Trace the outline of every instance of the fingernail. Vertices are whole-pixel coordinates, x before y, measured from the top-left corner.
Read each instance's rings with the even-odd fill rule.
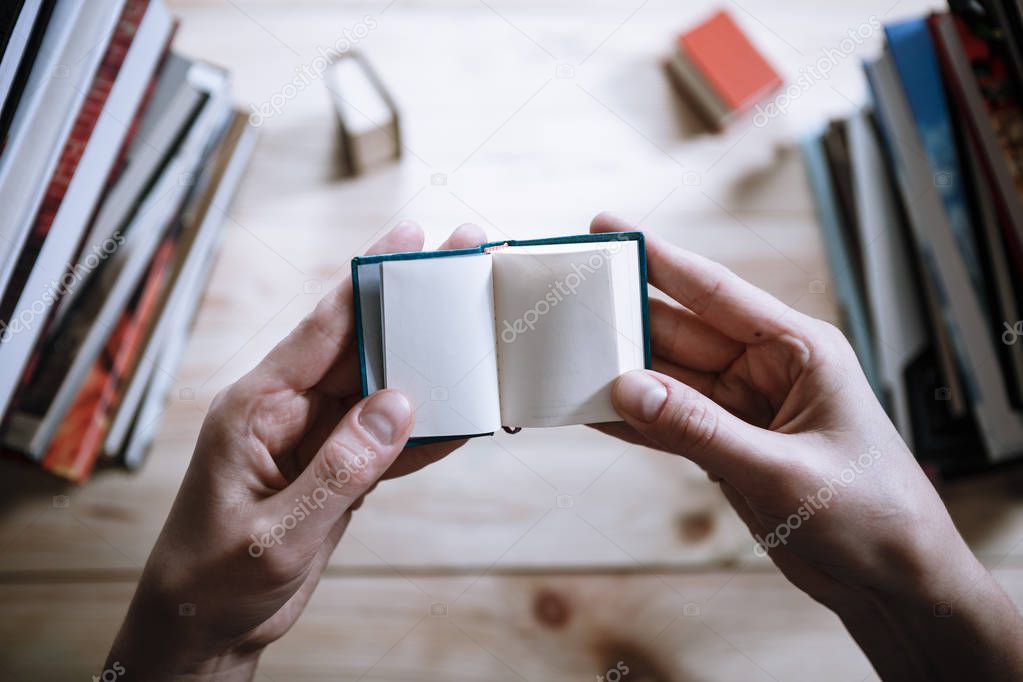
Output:
[[[614,388],[614,398],[617,407],[632,417],[646,423],[654,421],[659,414],[667,398],[667,389],[662,383],[642,370],[635,370],[625,374],[618,379]]]
[[[403,433],[408,423],[411,413],[410,402],[400,393],[394,390],[381,392],[371,397],[361,411],[358,418],[360,425],[364,428],[382,445],[390,445]]]

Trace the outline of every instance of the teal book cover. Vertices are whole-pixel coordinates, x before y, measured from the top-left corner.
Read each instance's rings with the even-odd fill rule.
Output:
[[[416,425],[410,444],[493,434],[494,430],[618,421],[610,400],[610,385],[621,372],[651,366],[645,240],[639,231],[491,242],[469,249],[372,255],[352,259],[352,273],[358,349],[363,396],[384,388],[398,388],[411,398],[416,412]]]

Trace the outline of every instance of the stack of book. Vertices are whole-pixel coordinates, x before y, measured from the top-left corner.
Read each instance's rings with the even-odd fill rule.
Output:
[[[971,2],[950,2],[950,11],[885,26],[886,44],[880,56],[864,65],[872,97],[871,105],[812,134],[803,141],[802,150],[817,208],[838,299],[854,346],[870,383],[917,456],[937,474],[953,475],[985,469],[1023,456],[1023,147],[1023,15],[1017,3],[994,0]]]
[[[233,109],[229,76],[221,69],[182,57],[168,50],[177,24],[160,0],[10,0],[0,11],[0,370],[0,445],[5,453],[35,462],[55,474],[80,482],[101,460],[138,466],[151,441],[217,249],[220,229],[254,141],[247,118]]]

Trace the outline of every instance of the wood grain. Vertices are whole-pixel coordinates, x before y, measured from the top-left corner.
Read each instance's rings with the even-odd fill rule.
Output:
[[[608,208],[679,244],[716,258],[801,311],[838,322],[832,292],[812,293],[830,280],[795,144],[810,127],[864,99],[859,61],[877,50],[881,35],[872,35],[835,62],[829,76],[794,94],[787,114],[758,127],[748,121],[719,136],[709,134],[671,89],[660,64],[673,32],[711,11],[712,2],[500,3],[414,1],[357,3],[205,0],[171,3],[182,20],[177,46],[232,70],[239,103],[284,102],[261,126],[261,140],[227,226],[224,244],[154,450],[142,472],[101,471],[87,485],[71,489],[26,467],[4,462],[0,488],[0,594],[8,610],[0,629],[1,678],[67,679],[96,673],[186,465],[212,395],[253,366],[348,270],[349,260],[402,218],[421,222],[431,248],[460,222],[476,222],[494,239],[583,232],[593,214]],[[802,596],[752,554],[752,543],[714,486],[688,462],[620,443],[585,428],[568,428],[478,440],[416,476],[382,485],[359,513],[299,627],[266,655],[260,679],[556,679],[602,675],[618,659],[631,664],[632,680],[866,678],[870,668],[832,616]],[[374,24],[357,43],[392,87],[404,117],[404,160],[352,181],[336,178],[330,99],[318,79],[292,92],[287,86],[325,48]],[[922,14],[931,4],[915,1],[833,2],[750,0],[729,5],[736,18],[790,81],[867,22]],[[1020,601],[1023,591],[1023,507],[1018,473],[950,485],[944,492],[968,541]],[[679,617],[687,599],[702,604],[701,617]],[[433,603],[446,603],[447,616],[429,616]]]

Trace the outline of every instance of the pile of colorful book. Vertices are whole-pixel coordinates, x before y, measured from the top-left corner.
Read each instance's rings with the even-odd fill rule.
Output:
[[[836,290],[851,339],[870,383],[920,460],[938,474],[953,475],[980,470],[1018,458],[1023,452],[1023,125],[1023,16],[1017,2],[950,2],[950,11],[884,26],[886,42],[881,55],[865,64],[872,105],[809,136],[802,146]]]
[[[160,0],[8,0],[0,10],[0,325],[0,444],[5,454],[40,464],[46,470],[76,481],[86,478],[98,462],[107,460],[137,467],[152,440],[218,246],[220,230],[254,140],[246,116],[233,110],[228,73],[169,50],[177,23]]]

